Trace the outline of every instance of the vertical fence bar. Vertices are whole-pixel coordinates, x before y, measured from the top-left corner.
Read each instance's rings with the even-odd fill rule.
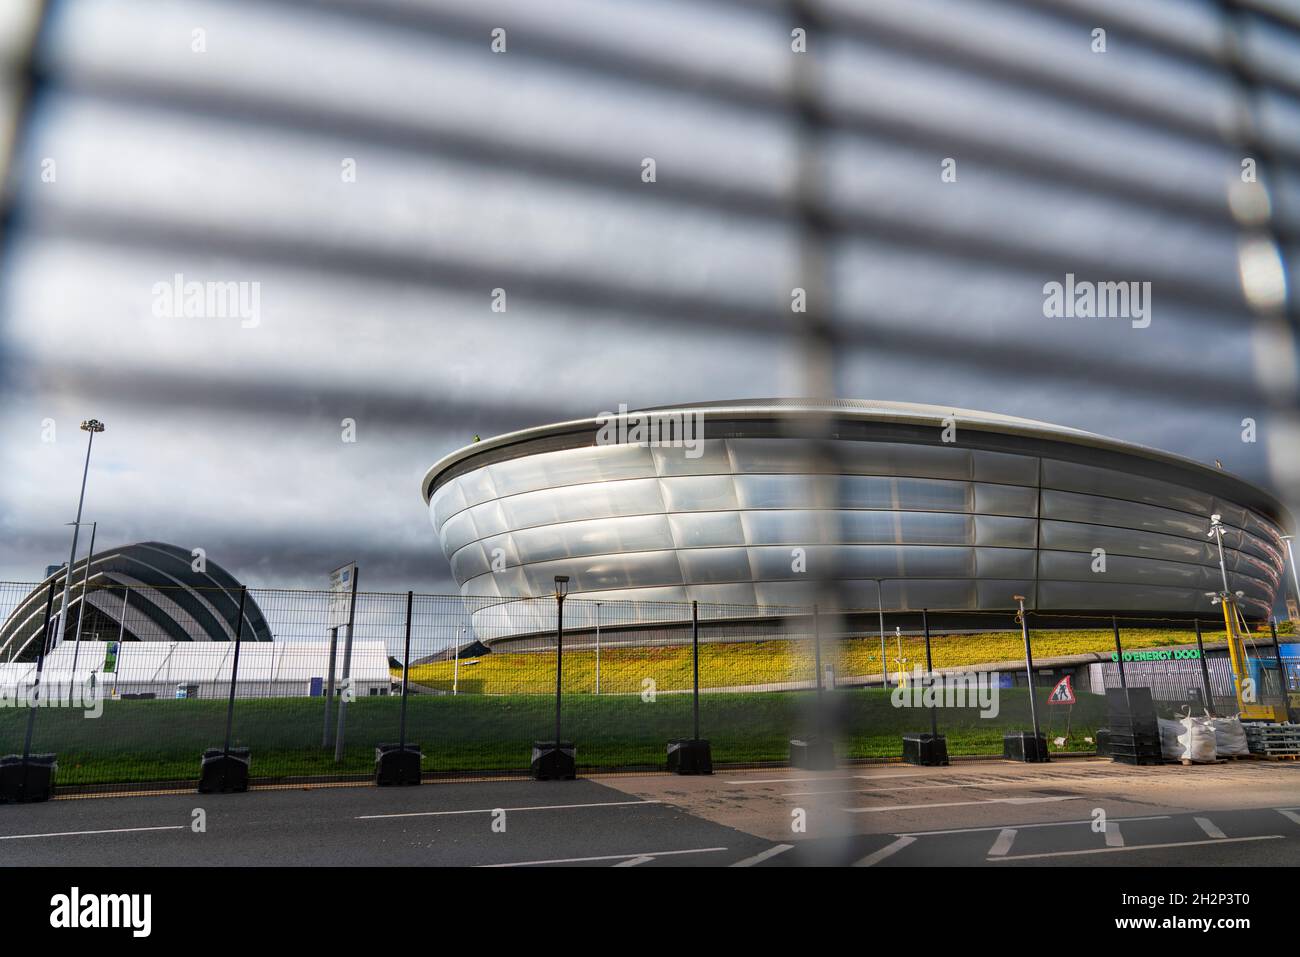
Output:
[[[1199,619],[1194,619],[1194,624],[1198,655],[1208,713],[1213,716],[1217,716],[1217,710],[1215,706],[1207,660],[1202,637],[1201,625]]]
[[[1112,624],[1113,634],[1116,652],[1116,659],[1120,680],[1121,688],[1127,689],[1126,677],[1124,668],[1123,653],[1120,632],[1118,625],[1117,616],[1112,615]],[[1199,639],[1199,625],[1198,627],[1198,641]]]
[[[240,653],[242,642],[242,631],[247,588],[241,584],[238,616],[236,628],[235,643],[225,732],[224,749],[224,756],[229,758],[233,724],[233,715],[235,703],[237,678]]]
[[[50,638],[50,622],[54,597],[54,580],[52,579],[48,591],[46,607],[43,620],[40,651],[37,658],[34,684],[33,684],[23,749],[22,762],[25,767],[30,756],[36,710],[38,703],[41,676]]]
[[[699,692],[699,634],[698,601],[692,601],[692,632],[693,654],[693,740],[700,741]]]
[[[922,621],[925,645],[926,659],[927,680],[930,687],[934,686],[934,679],[931,649],[931,637],[928,622],[928,614],[926,609],[922,609]],[[932,705],[930,713],[931,734],[937,737],[937,710]]]
[[[413,591],[408,591],[406,610],[405,633],[402,678],[402,696],[400,712],[399,752],[404,752],[406,743],[407,711],[407,702],[409,690],[409,683],[408,679],[409,671],[412,625]]]
[[[334,692],[337,649],[338,626],[330,628],[330,640],[327,684],[325,690],[324,720],[322,738],[322,747],[328,747],[330,740],[330,728],[332,707]]]
[[[557,593],[557,614],[556,637],[557,646],[556,661],[556,689],[555,712],[555,747],[558,755],[561,739],[561,722],[563,631],[563,610],[564,596]]]
[[[343,691],[338,704],[338,715],[335,742],[335,763],[341,762],[343,757],[348,696],[352,692],[349,683],[350,675],[359,570],[358,566],[353,566],[352,575],[352,585],[349,606],[349,614],[345,644],[342,679]]]
[[[819,694],[823,691],[823,682],[820,637],[820,624],[818,607],[815,603],[812,610],[816,677],[816,689]]]

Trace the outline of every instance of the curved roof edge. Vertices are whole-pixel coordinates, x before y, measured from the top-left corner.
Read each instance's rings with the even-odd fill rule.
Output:
[[[129,589],[134,597],[130,611],[140,619],[139,624],[177,641],[196,638],[181,622],[186,619],[211,640],[231,640],[239,617],[238,592],[242,586],[229,572],[208,558],[202,573],[193,571],[191,554],[178,546],[152,541],[107,548],[78,560],[70,569],[63,565],[44,579],[16,604],[0,625],[0,654],[19,657],[42,635],[45,600],[54,586],[54,616],[62,614],[64,577],[71,573],[68,614],[81,614],[83,596],[81,588],[88,568],[91,591],[86,597],[86,604],[97,613],[121,621],[114,606],[108,610],[97,607],[95,596],[106,589]],[[246,626],[244,641],[273,641],[268,622],[253,596],[247,595],[242,619]]]
[[[426,505],[444,474],[478,456],[548,438],[596,431],[608,420],[649,413],[690,411],[742,419],[758,419],[830,416],[887,425],[941,427],[944,419],[955,416],[960,427],[993,434],[1011,435],[1142,459],[1178,469],[1194,481],[1198,476],[1212,486],[1230,486],[1238,490],[1238,504],[1259,508],[1288,529],[1295,527],[1289,512],[1273,494],[1236,475],[1174,453],[1077,429],[1020,417],[947,406],[871,400],[768,398],[743,400],[726,400],[642,408],[547,424],[503,434],[464,446],[442,457],[426,473],[421,482],[421,496]]]

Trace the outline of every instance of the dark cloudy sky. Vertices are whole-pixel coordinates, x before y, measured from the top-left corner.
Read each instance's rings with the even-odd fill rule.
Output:
[[[199,548],[252,585],[324,586],[329,568],[357,558],[367,587],[448,591],[453,587],[418,492],[426,468],[473,437],[628,406],[798,394],[805,383],[788,330],[790,288],[798,283],[798,231],[790,210],[802,140],[783,102],[793,72],[788,23],[773,4],[559,1],[540,7],[522,0],[288,3],[72,0],[53,3],[7,177],[8,226],[0,253],[0,579],[31,581],[66,556],[89,415],[109,424],[96,442],[85,511],[105,545],[153,539]],[[837,230],[829,264],[835,319],[853,335],[840,354],[842,396],[923,402],[1027,416],[1171,450],[1269,484],[1282,453],[1260,386],[1262,344],[1242,295],[1241,235],[1229,212],[1243,151],[1222,141],[1236,103],[1229,78],[1212,63],[1213,3],[1158,3],[1140,17],[1121,4],[1068,2],[1058,12],[994,0],[881,0],[868,6],[826,1],[831,30],[810,51],[833,126],[820,141],[817,183]],[[1152,324],[1044,317],[1042,286],[1066,276],[1152,283]],[[1272,93],[1262,130],[1288,164],[1273,185],[1274,216],[1299,223],[1300,97]],[[257,316],[159,314],[157,285],[185,281],[258,284]],[[1282,87],[1300,83],[1295,33],[1263,29],[1255,42]],[[1093,21],[1108,25],[1108,50],[1091,49]],[[1242,418],[1258,420],[1259,442],[1242,442]],[[491,29],[505,25],[507,52],[491,52]],[[943,159],[957,159],[957,182],[940,181]],[[356,443],[341,441],[343,419],[356,420]],[[656,182],[643,182],[644,159],[656,159]],[[5,93],[22,92],[21,74],[10,72]],[[506,290],[506,311],[490,308],[496,288]]]

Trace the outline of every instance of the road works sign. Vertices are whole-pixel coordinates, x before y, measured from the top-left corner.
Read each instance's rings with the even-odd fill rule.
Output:
[[[1065,704],[1072,705],[1077,702],[1075,696],[1072,686],[1070,676],[1066,675],[1054,687],[1048,697],[1047,703],[1060,705]]]

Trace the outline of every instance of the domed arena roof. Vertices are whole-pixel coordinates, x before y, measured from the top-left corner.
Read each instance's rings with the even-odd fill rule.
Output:
[[[65,640],[73,640],[80,623],[83,636],[107,634],[114,639],[146,641],[233,641],[238,616],[240,582],[210,559],[205,558],[197,572],[190,551],[162,542],[143,542],[100,551],[73,565]],[[33,660],[41,649],[45,608],[51,584],[55,587],[50,632],[57,634],[57,619],[61,611],[66,568],[59,568],[21,601],[0,627],[0,661]],[[262,612],[251,596],[245,598],[242,640],[271,641],[273,636]]]

